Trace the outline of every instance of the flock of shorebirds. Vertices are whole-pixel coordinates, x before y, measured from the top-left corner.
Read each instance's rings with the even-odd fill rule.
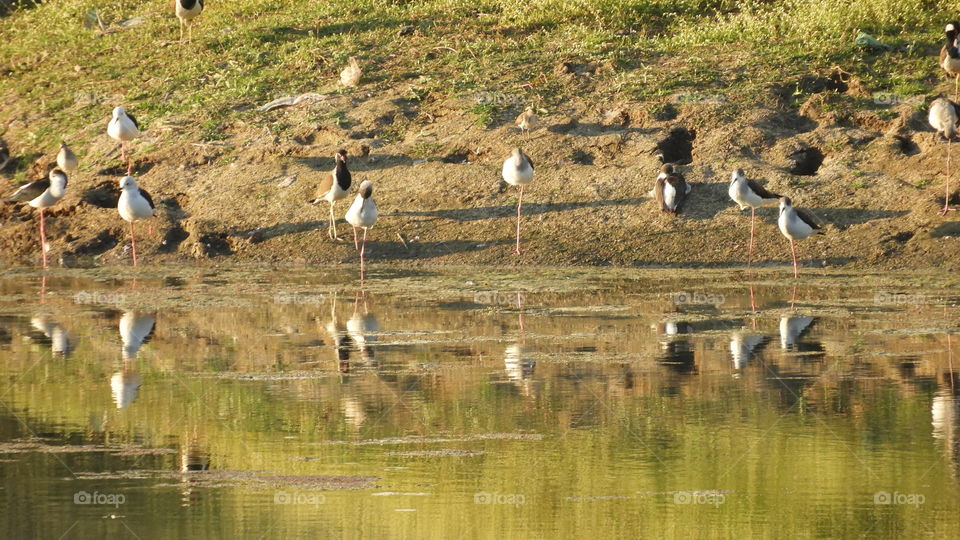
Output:
[[[778,229],[789,241],[793,260],[794,276],[798,278],[798,263],[795,243],[821,231],[823,225],[806,211],[794,207],[790,198],[771,192],[754,180],[746,178],[743,168],[732,172],[728,192],[730,198],[742,209],[751,209],[750,239],[746,265],[751,265],[755,234],[756,209],[766,204],[779,202]],[[127,174],[119,180],[120,194],[117,207],[119,215],[130,224],[132,263],[137,264],[134,223],[154,216],[155,208],[151,195],[139,186],[132,174],[132,165],[126,146],[140,135],[140,128],[135,118],[123,107],[116,107],[107,126],[107,134],[120,144],[121,158],[126,164]],[[47,245],[44,224],[44,210],[58,203],[65,195],[69,175],[79,170],[79,159],[65,143],[61,143],[55,166],[51,165],[48,177],[23,185],[3,201],[27,204],[39,210],[39,232],[43,266],[47,267]],[[347,197],[352,183],[352,177],[347,165],[347,151],[339,150],[335,155],[335,168],[324,176],[311,203],[329,202],[328,236],[339,241],[336,226],[335,203]],[[367,232],[377,222],[378,212],[373,196],[373,183],[368,180],[360,184],[356,198],[345,214],[346,221],[353,227],[355,248],[359,253],[362,278],[365,258]],[[673,164],[663,164],[652,191],[661,212],[679,214],[692,188]],[[960,118],[960,105],[944,96],[932,101],[928,116],[929,123],[947,142],[947,178],[943,214],[949,212],[950,144],[957,135]],[[503,163],[502,176],[506,183],[519,187],[517,214],[515,254],[521,254],[521,220],[524,189],[534,179],[534,162],[521,148],[515,148]],[[945,26],[946,42],[940,53],[940,64],[944,71],[955,80],[955,91],[960,92],[960,52],[958,46],[960,23],[952,22]],[[175,0],[175,12],[180,22],[180,38],[182,43],[186,26],[189,40],[192,35],[191,22],[203,11],[203,0]],[[363,70],[352,56],[340,75],[341,84],[352,87],[359,83]],[[529,107],[517,117],[516,124],[522,133],[536,128],[539,119]],[[0,139],[0,170],[10,161],[10,152]],[[363,229],[362,242],[358,237],[357,228]]]

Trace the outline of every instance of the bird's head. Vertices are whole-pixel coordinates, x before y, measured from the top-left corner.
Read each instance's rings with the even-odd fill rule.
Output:
[[[67,185],[67,175],[62,169],[58,168],[54,168],[50,170],[48,177],[52,185],[62,189]]]
[[[735,182],[739,180],[743,180],[745,177],[745,173],[743,169],[742,168],[738,168],[733,172],[731,174],[731,182]]]
[[[673,165],[669,163],[665,163],[667,164],[662,165],[661,170],[662,173],[668,175],[674,174],[675,169]]]
[[[113,116],[114,118],[118,118],[121,116],[126,114],[126,112],[125,108],[121,106],[118,106],[113,109]]]
[[[368,199],[372,196],[373,188],[373,182],[368,180],[364,180],[361,184],[359,188],[359,194],[363,199]]]
[[[792,207],[792,202],[790,198],[788,197],[782,197],[780,200],[780,205],[779,203],[780,211],[781,213],[788,208]]]
[[[335,154],[335,158],[337,162],[341,162],[346,163],[347,152],[345,149],[341,149]]]
[[[960,28],[960,24],[953,22],[949,22],[945,27],[945,31],[947,34],[951,34],[957,32],[957,29]]]
[[[131,176],[125,176],[119,180],[119,185],[121,190],[129,190],[137,188],[137,184],[135,178]]]
[[[67,146],[65,142],[63,141],[61,141],[60,144],[60,149],[63,150],[67,149]]]

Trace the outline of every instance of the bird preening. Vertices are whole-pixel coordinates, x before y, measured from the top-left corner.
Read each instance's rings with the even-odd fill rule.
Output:
[[[683,175],[676,171],[672,164],[667,163],[662,166],[661,171],[657,178],[654,189],[654,196],[661,211],[666,213],[679,214],[687,197],[691,190],[691,186],[687,184]]]

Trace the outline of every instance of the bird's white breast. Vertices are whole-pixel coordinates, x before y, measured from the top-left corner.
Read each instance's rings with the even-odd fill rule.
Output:
[[[123,190],[119,199],[118,206],[118,211],[122,218],[127,221],[135,221],[145,219],[153,216],[154,212],[147,200],[138,191],[132,192],[129,190]]]
[[[728,191],[729,196],[743,209],[747,207],[759,207],[762,203],[762,198],[752,191],[744,181],[732,182]]]
[[[783,235],[794,240],[800,240],[806,238],[812,234],[814,229],[798,216],[793,208],[789,208],[781,213],[778,219],[778,225]]]
[[[139,135],[139,131],[134,123],[128,118],[124,116],[113,118],[108,125],[108,135],[114,139],[120,141],[127,141],[132,140]]]
[[[533,168],[524,160],[520,160],[519,164],[513,157],[509,157],[504,163],[502,171],[502,177],[509,185],[526,185],[532,181],[534,174]]]
[[[669,182],[665,182],[663,186],[663,197],[665,205],[671,210],[674,210],[676,207],[676,190]]]
[[[355,227],[370,228],[375,224],[378,216],[378,210],[375,203],[372,198],[365,199],[358,194],[345,216],[348,223]]]

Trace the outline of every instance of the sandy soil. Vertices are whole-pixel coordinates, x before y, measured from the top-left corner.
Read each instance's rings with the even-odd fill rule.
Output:
[[[845,110],[834,101],[866,92],[853,81],[839,82],[827,76],[806,82],[814,95],[798,109],[789,103],[789,92],[773,87],[766,102],[745,106],[723,101],[691,100],[655,108],[646,103],[568,103],[565,109],[543,116],[540,129],[523,136],[512,123],[519,109],[503,111],[489,127],[477,127],[469,98],[422,106],[393,89],[327,95],[323,100],[263,113],[262,123],[230,125],[228,140],[201,144],[179,133],[185,118],[152,125],[135,145],[136,175],[159,205],[152,229],[139,225],[138,252],[144,262],[197,259],[307,263],[355,263],[350,227],[342,219],[350,200],[337,205],[341,243],[327,239],[327,206],[308,204],[322,175],[333,166],[333,154],[341,146],[349,151],[355,189],[361,180],[373,180],[381,218],[370,234],[369,260],[408,264],[699,266],[740,266],[745,260],[750,211],[740,211],[726,195],[730,172],[738,166],[772,190],[793,197],[795,205],[812,210],[826,225],[825,234],[800,243],[799,254],[806,267],[955,268],[960,240],[960,215],[938,216],[943,197],[947,147],[926,124],[925,111],[907,104],[892,107],[889,114]],[[101,133],[88,148],[79,149],[82,170],[70,180],[69,195],[47,216],[52,259],[70,267],[129,262],[129,233],[115,209],[121,160],[115,144]],[[0,205],[0,257],[9,264],[38,264],[35,212],[24,205]],[[521,146],[537,165],[535,181],[524,193],[523,256],[511,255],[518,192],[500,180],[500,165],[513,146]],[[678,217],[661,214],[649,194],[660,165],[658,154],[678,164],[693,188],[685,209]],[[789,264],[789,245],[776,228],[776,207],[759,210],[755,260],[762,266]],[[319,112],[344,111],[340,124],[310,122]],[[291,135],[277,138],[268,127],[279,120],[296,127]],[[395,125],[405,128],[392,141],[376,137]],[[88,125],[89,134],[103,132],[104,121]],[[960,205],[957,178],[951,202]],[[6,136],[15,140],[18,128],[15,122]]]

